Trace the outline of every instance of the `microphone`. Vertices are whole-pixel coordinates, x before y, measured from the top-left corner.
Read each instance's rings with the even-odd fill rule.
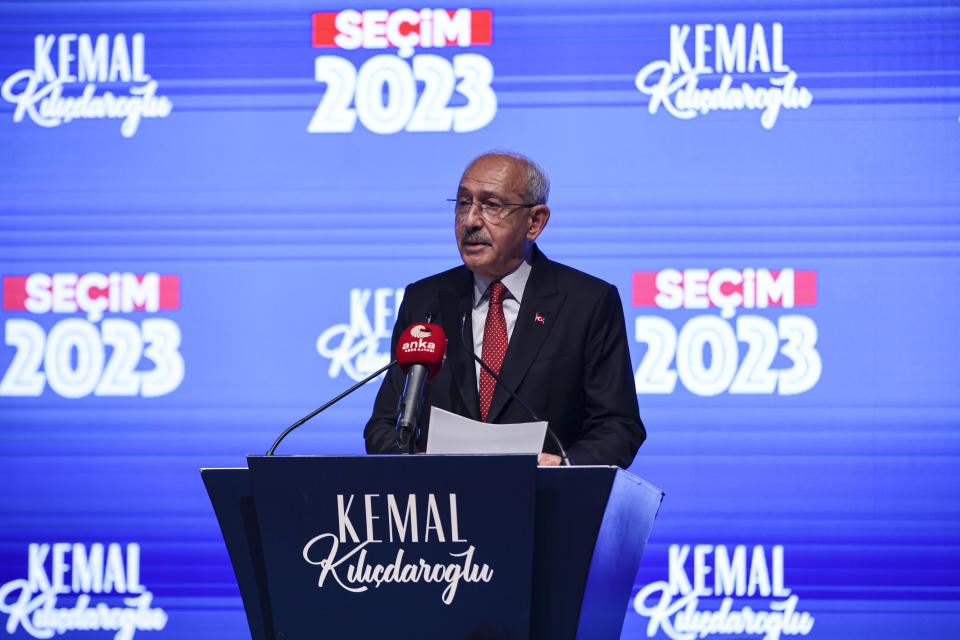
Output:
[[[463,347],[474,359],[484,369],[489,373],[500,387],[506,390],[513,399],[517,401],[526,412],[532,417],[535,422],[543,421],[530,408],[510,387],[504,384],[497,373],[475,353],[472,348],[467,347],[464,337],[464,329],[468,312],[466,311],[461,311],[459,321],[460,342]],[[573,466],[563,445],[548,423],[547,430],[547,434],[551,437],[558,448],[563,466]]]
[[[396,443],[401,450],[408,449],[414,454],[416,438],[411,437],[418,431],[425,383],[436,375],[441,368],[446,348],[446,339],[442,326],[427,322],[410,326],[401,335],[398,341],[396,354],[397,362],[406,375],[404,390],[399,404]]]

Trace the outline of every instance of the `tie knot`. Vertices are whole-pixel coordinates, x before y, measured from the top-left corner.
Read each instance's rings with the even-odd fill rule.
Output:
[[[507,289],[503,283],[498,280],[490,285],[490,305],[501,305],[507,292]]]

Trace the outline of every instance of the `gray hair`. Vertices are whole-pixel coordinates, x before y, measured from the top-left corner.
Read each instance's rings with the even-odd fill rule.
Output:
[[[504,156],[512,158],[522,163],[526,172],[526,185],[524,197],[527,203],[534,204],[546,204],[549,196],[550,188],[550,180],[543,168],[530,158],[520,153],[510,150],[497,149],[479,154],[468,166],[472,165],[481,158],[488,156]]]

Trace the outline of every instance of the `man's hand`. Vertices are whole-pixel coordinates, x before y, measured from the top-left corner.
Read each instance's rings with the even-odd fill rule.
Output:
[[[560,466],[562,461],[561,457],[553,454],[546,453],[542,453],[539,455],[538,462],[539,466]]]

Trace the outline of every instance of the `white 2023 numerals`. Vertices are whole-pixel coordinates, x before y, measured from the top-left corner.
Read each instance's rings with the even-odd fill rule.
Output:
[[[40,396],[47,384],[58,395],[68,398],[79,398],[93,394],[97,396],[135,396],[152,397],[168,394],[179,386],[184,376],[184,362],[179,350],[181,334],[177,323],[165,318],[148,318],[139,325],[126,319],[110,318],[102,320],[99,332],[95,324],[79,318],[69,318],[57,322],[47,334],[38,323],[25,319],[7,319],[5,326],[5,344],[16,347],[16,353],[0,383],[0,396]],[[142,355],[154,365],[151,369],[137,371]],[[105,347],[113,348],[108,359]]]
[[[479,54],[462,54],[454,56],[452,62],[440,56],[422,54],[413,56],[410,63],[395,55],[377,55],[367,60],[358,71],[351,61],[338,56],[318,56],[315,61],[315,80],[326,84],[326,90],[307,128],[310,133],[343,133],[353,131],[358,120],[370,131],[380,134],[392,134],[404,130],[409,132],[474,131],[486,126],[496,114],[497,98],[491,87],[493,68],[489,60]],[[465,98],[465,105],[449,106],[455,91]],[[418,95],[417,82],[423,82],[423,91]]]
[[[701,315],[689,319],[679,332],[670,321],[658,316],[639,316],[635,323],[635,339],[649,346],[636,372],[635,381],[637,394],[668,394],[673,392],[678,379],[692,393],[703,396],[711,396],[727,391],[732,394],[770,394],[791,395],[804,392],[812,388],[820,378],[822,367],[820,355],[815,348],[818,335],[816,324],[807,316],[789,315],[779,317],[776,325],[766,317],[745,315],[736,319],[736,334],[728,321],[714,315]],[[786,369],[770,369],[778,353],[789,359],[793,365]],[[746,343],[747,349],[741,362],[738,342]],[[705,361],[705,349],[709,345],[709,365]],[[670,369],[670,364],[675,360],[676,369]]]

